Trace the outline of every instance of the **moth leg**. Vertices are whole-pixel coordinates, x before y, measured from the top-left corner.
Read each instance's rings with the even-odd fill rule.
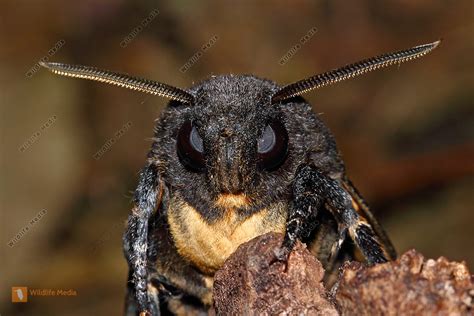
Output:
[[[155,165],[150,164],[141,171],[139,183],[134,196],[134,206],[131,213],[128,218],[127,228],[123,238],[124,246],[124,252],[129,265],[130,274],[129,281],[131,285],[130,291],[133,295],[140,315],[150,315],[153,311],[155,315],[159,315],[159,306],[156,306],[155,300],[151,299],[148,287],[147,258],[148,232],[149,219],[156,210],[157,206],[161,201],[161,193],[162,189],[158,171]],[[126,299],[129,303],[130,298]]]
[[[384,249],[388,256],[389,260],[395,260],[397,257],[397,253],[392,243],[384,230],[377,221],[369,209],[368,205],[364,200],[361,195],[351,182],[347,178],[341,181],[343,188],[351,195],[353,202],[354,207],[359,214],[366,219],[378,237],[382,244]]]
[[[146,311],[139,313],[139,309],[136,298],[133,280],[133,274],[129,272],[129,278],[127,284],[127,291],[124,315],[128,316],[145,315],[147,313],[151,315],[160,315],[160,309],[162,297],[166,294],[149,281],[147,283],[147,287],[148,307]]]
[[[321,206],[323,205],[324,201],[323,196],[314,193],[313,186],[313,179],[308,177],[305,172],[298,172],[293,183],[293,199],[289,208],[289,213],[287,221],[285,237],[284,238],[281,253],[277,255],[281,259],[285,259],[291,251],[297,240],[301,240],[315,228],[316,224],[315,219]]]
[[[351,196],[341,185],[339,181],[333,179],[319,171],[316,167],[309,165],[305,165],[299,169],[296,175],[293,187],[294,201],[290,211],[287,228],[283,245],[285,255],[290,252],[297,239],[302,237],[302,233],[308,229],[308,220],[317,215],[318,206],[324,204],[327,208],[331,212],[338,223],[339,237],[332,250],[336,255],[348,234],[361,251],[369,264],[381,263],[387,261],[387,255],[376,234],[365,218],[358,214],[353,205]]]

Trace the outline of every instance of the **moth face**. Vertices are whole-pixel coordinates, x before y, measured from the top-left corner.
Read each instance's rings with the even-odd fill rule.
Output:
[[[268,82],[254,78],[224,76],[214,78],[208,81],[196,91],[197,101],[189,118],[184,121],[179,129],[176,146],[177,154],[181,162],[189,171],[202,174],[207,180],[212,190],[218,194],[246,194],[250,188],[255,188],[260,180],[261,173],[268,173],[275,172],[284,163],[288,153],[288,134],[281,116],[269,103],[273,86]]]

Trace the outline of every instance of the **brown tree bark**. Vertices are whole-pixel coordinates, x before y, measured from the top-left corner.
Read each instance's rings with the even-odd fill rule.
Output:
[[[341,269],[338,281],[330,292],[325,288],[322,282],[324,268],[310,253],[302,243],[298,243],[290,255],[287,264],[275,260],[274,252],[281,244],[282,236],[277,234],[266,234],[241,245],[216,274],[214,286],[214,307],[217,315],[380,315],[474,315],[474,279],[464,263],[451,262],[442,257],[436,260],[426,259],[414,250],[409,251],[395,261],[370,267],[358,262],[348,262]]]

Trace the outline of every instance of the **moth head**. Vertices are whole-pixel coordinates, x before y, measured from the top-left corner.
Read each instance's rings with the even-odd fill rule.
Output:
[[[212,188],[220,194],[237,194],[248,193],[249,188],[254,188],[261,179],[260,174],[274,172],[285,163],[288,154],[289,142],[288,132],[285,125],[285,119],[278,107],[271,104],[271,97],[278,87],[275,83],[252,76],[217,76],[205,81],[194,87],[191,91],[195,97],[194,102],[182,123],[177,135],[177,152],[181,163],[191,171],[205,175]]]
[[[253,76],[221,76],[213,77],[187,90],[154,81],[84,66],[78,66],[56,63],[40,63],[56,74],[98,81],[171,99],[170,106],[182,109],[176,112],[181,116],[173,119],[173,140],[166,142],[165,146],[173,146],[165,149],[170,154],[168,158],[175,159],[189,174],[179,186],[184,186],[190,182],[199,181],[197,185],[200,189],[207,186],[207,192],[216,197],[223,194],[239,195],[246,194],[259,194],[260,198],[271,190],[269,183],[279,183],[278,176],[290,174],[288,166],[292,153],[292,139],[284,109],[295,104],[292,100],[303,93],[378,69],[424,56],[438,46],[439,41],[367,59],[280,87],[271,81],[260,79]]]

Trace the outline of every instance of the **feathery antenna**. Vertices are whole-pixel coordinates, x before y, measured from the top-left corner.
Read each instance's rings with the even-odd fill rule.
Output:
[[[272,96],[272,103],[282,101],[295,96],[300,95],[309,91],[315,89],[364,74],[368,72],[395,64],[400,64],[407,61],[421,57],[432,51],[434,49],[442,42],[439,40],[432,43],[421,45],[408,49],[385,54],[367,59],[351,64],[320,74],[301,80],[283,87]]]
[[[166,97],[170,99],[180,101],[184,103],[192,103],[194,98],[191,94],[179,88],[155,81],[134,77],[127,75],[99,69],[92,67],[49,62],[48,63],[40,62],[40,65],[48,69],[53,73],[69,77],[85,79],[102,82],[150,94]]]

